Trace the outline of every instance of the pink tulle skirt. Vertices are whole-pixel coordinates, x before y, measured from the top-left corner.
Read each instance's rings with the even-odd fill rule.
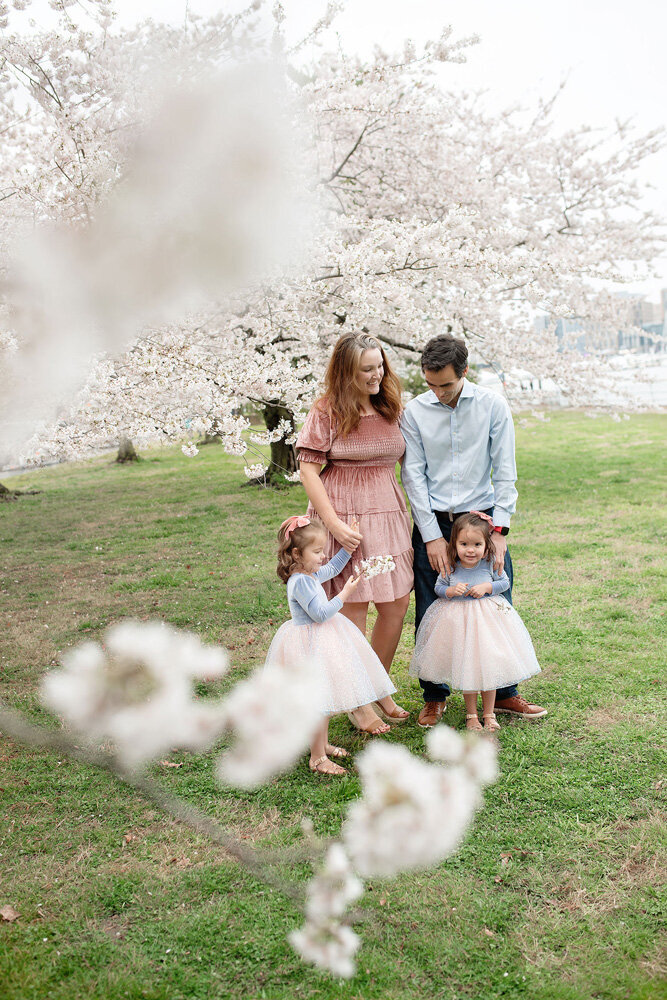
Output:
[[[438,683],[446,682],[454,689],[464,691],[478,691],[493,690],[514,684],[538,673],[540,669],[529,634],[516,610],[503,598],[490,596],[485,598],[452,600],[440,597],[429,607],[418,629],[410,672],[422,679]]]
[[[381,662],[360,630],[342,614],[337,614],[323,623],[297,625],[291,620],[281,626],[272,641],[265,661],[285,665],[297,659],[313,660],[313,669],[321,670],[325,683],[325,698],[321,708],[323,714],[328,715],[349,711],[394,693],[396,689],[392,683]]]

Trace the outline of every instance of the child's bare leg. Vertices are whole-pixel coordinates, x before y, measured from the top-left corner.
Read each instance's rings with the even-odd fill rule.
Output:
[[[463,693],[466,710],[466,729],[474,731],[478,731],[482,729],[478,716],[477,707],[478,691],[465,691]]]
[[[321,724],[318,727],[311,741],[309,766],[311,770],[319,773],[335,775],[339,775],[348,773],[342,767],[330,760],[327,755],[328,738],[329,718],[325,717]]]
[[[496,694],[495,690],[481,692],[483,710],[484,728],[486,731],[493,732],[497,731],[501,728],[497,722],[494,710],[495,704]]]

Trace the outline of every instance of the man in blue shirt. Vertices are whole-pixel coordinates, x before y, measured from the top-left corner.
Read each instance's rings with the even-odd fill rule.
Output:
[[[421,363],[428,390],[407,403],[401,422],[406,449],[402,472],[402,482],[412,506],[416,615],[416,629],[430,604],[436,599],[434,589],[437,576],[450,571],[447,548],[453,522],[460,514],[473,510],[483,511],[493,518],[494,565],[499,571],[504,567],[512,585],[513,573],[506,540],[517,499],[513,423],[508,404],[499,394],[467,381],[468,353],[465,342],[447,334],[430,340],[423,351]],[[441,719],[450,690],[447,685],[420,680],[425,703],[417,721],[423,727],[433,726]],[[497,691],[495,711],[535,720],[547,714],[545,709],[527,702],[514,686]],[[506,595],[511,602],[511,589]]]

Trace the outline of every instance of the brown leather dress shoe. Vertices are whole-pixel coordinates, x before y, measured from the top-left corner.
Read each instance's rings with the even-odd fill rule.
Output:
[[[420,713],[417,720],[419,726],[423,728],[428,728],[436,725],[440,720],[446,709],[446,701],[440,701],[436,702],[430,701],[426,701]]]
[[[511,697],[495,702],[495,712],[503,713],[526,719],[534,720],[543,717],[547,715],[547,709],[537,705],[530,703],[520,695]]]

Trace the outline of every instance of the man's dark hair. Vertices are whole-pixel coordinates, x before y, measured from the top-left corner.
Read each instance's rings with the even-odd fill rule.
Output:
[[[421,366],[423,371],[439,371],[451,364],[458,379],[462,377],[468,364],[468,350],[464,340],[455,338],[447,333],[433,338],[426,343],[421,358]]]

